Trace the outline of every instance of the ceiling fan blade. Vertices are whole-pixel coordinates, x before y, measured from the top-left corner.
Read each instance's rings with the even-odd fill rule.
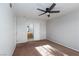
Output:
[[[44,12],[46,11],[38,8],[36,9],[43,12]]]
[[[53,3],[49,9],[50,10],[52,10],[55,6],[57,4]]]
[[[59,13],[61,11],[50,11],[50,13]]]
[[[43,13],[38,16],[40,16],[46,13]]]

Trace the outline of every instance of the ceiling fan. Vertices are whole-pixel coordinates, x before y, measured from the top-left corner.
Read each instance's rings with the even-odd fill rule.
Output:
[[[59,13],[60,11],[59,10],[55,11],[51,11],[56,5],[56,3],[54,3],[48,8],[45,9],[47,10],[43,10],[38,8],[36,9],[45,13],[40,14],[39,16],[46,14],[47,14],[48,17],[50,17],[50,13]]]

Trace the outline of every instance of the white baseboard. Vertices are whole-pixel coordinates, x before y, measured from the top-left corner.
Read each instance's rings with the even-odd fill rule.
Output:
[[[11,54],[11,56],[12,56],[15,50],[16,46],[17,45],[15,45]]]
[[[31,41],[35,41],[44,40],[46,39],[42,39],[34,40],[36,39],[32,40],[28,40],[25,42],[17,42],[17,44],[21,43],[25,43]]]
[[[66,47],[75,51],[79,52],[79,50],[66,46],[58,42],[57,42],[47,39],[48,40],[52,42],[56,43],[62,46]]]

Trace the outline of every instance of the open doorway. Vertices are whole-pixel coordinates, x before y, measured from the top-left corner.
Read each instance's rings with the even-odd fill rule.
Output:
[[[34,40],[34,24],[30,24],[28,25],[27,26],[27,37],[28,41],[30,41]]]

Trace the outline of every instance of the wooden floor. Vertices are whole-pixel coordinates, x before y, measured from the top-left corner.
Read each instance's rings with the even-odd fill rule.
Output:
[[[24,43],[19,44],[17,45],[15,50],[13,56],[79,56],[79,52],[77,52],[73,50],[60,45],[55,43],[48,40],[38,40],[40,41],[35,41]]]

